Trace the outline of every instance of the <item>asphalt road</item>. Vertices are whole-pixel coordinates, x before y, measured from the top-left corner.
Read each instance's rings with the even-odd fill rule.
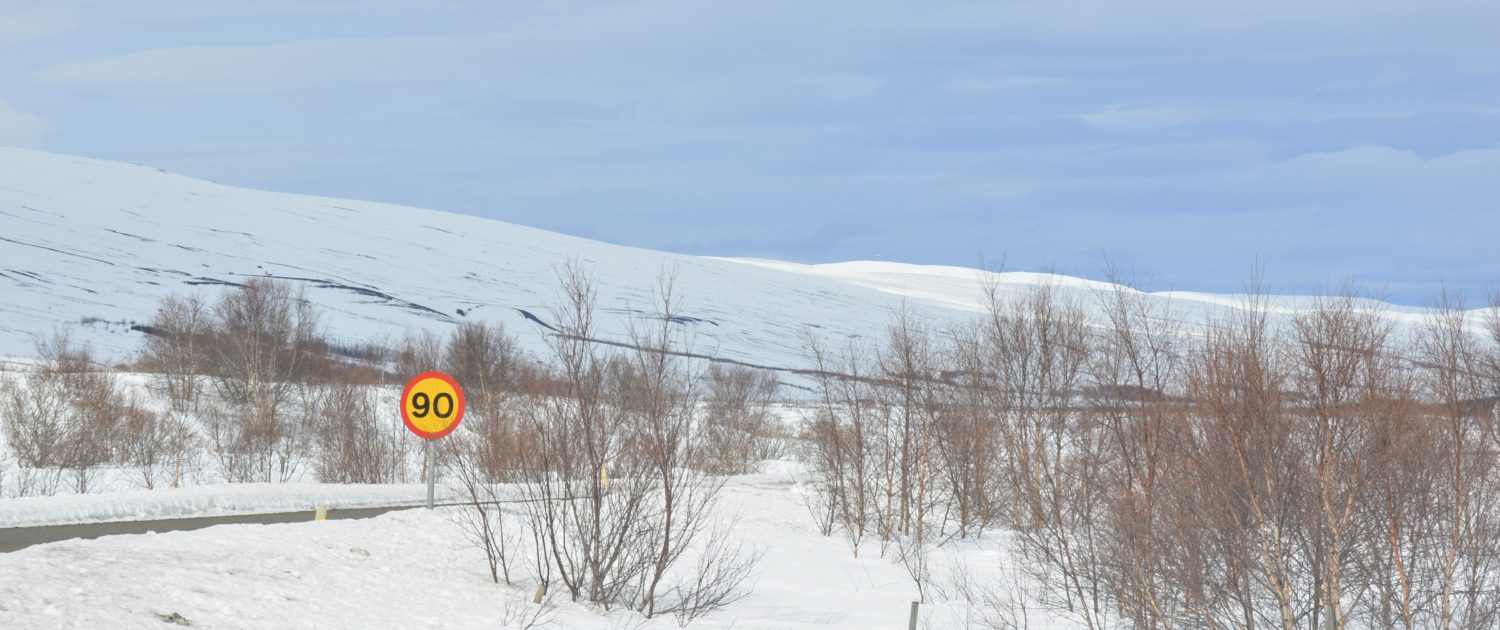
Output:
[[[0,528],[0,553],[7,553],[33,545],[72,539],[90,539],[114,535],[128,535],[158,532],[194,530],[224,524],[277,524],[312,521],[315,517],[312,509],[295,512],[183,518],[169,519],[26,527]],[[394,507],[332,509],[327,512],[327,519],[355,519],[368,518],[396,510],[413,509],[413,505]]]

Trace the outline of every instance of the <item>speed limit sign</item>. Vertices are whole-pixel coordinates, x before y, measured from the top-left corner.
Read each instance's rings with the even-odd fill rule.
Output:
[[[427,483],[427,509],[434,508],[435,482],[437,471],[435,442],[453,432],[458,426],[463,416],[465,407],[464,394],[456,379],[444,373],[432,371],[417,375],[408,382],[401,395],[400,408],[402,419],[409,430],[426,441],[426,465],[424,471]]]
[[[454,378],[444,373],[434,371],[421,374],[411,379],[403,391],[400,402],[402,419],[411,432],[424,439],[433,440],[442,438],[453,432],[459,424],[464,412],[464,395],[462,389]]]

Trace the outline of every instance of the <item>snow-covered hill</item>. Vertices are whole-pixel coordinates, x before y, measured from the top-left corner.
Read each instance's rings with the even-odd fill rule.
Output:
[[[198,180],[143,166],[0,147],[0,356],[23,356],[32,352],[32,336],[60,324],[81,324],[82,336],[105,355],[124,356],[138,347],[139,336],[128,324],[148,320],[160,296],[197,289],[210,292],[252,276],[273,276],[305,283],[312,298],[325,307],[331,336],[348,341],[397,337],[410,328],[446,329],[469,318],[501,322],[529,348],[539,351],[556,292],[556,268],[573,258],[593,268],[598,281],[605,336],[622,337],[632,316],[651,316],[652,289],[662,269],[675,269],[684,303],[681,324],[695,329],[696,352],[765,366],[806,367],[801,337],[807,328],[829,337],[877,335],[900,303],[940,320],[963,316],[980,308],[979,270],[870,262],[814,265],[687,256],[608,244],[476,217],[394,205],[252,190]],[[1167,292],[1152,297],[1173,302],[1176,314],[1191,324],[1234,302],[1227,296]],[[1051,281],[1088,299],[1103,283],[1047,274],[1007,273],[994,277],[1006,291]],[[1421,320],[1419,309],[1392,308],[1390,314],[1407,326]],[[1281,298],[1275,305],[1284,314],[1307,306],[1306,298]]]

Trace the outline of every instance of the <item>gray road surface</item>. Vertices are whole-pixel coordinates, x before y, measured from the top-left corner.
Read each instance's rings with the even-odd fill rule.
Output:
[[[0,553],[7,553],[33,545],[71,539],[91,539],[104,536],[141,534],[151,532],[184,531],[226,524],[276,524],[312,521],[315,514],[311,509],[294,512],[201,517],[46,526],[0,528]],[[368,518],[395,510],[412,509],[412,506],[332,509],[327,514],[328,519],[355,519]]]

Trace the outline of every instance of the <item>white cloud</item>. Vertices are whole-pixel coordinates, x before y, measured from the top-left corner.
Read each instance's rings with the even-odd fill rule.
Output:
[[[953,90],[961,92],[994,92],[1032,87],[1069,85],[1070,81],[1066,79],[1050,77],[1019,75],[987,76],[977,75],[964,75],[950,81],[949,85]]]
[[[1151,131],[1195,123],[1203,120],[1207,113],[1186,108],[1170,107],[1129,107],[1113,105],[1102,109],[1078,116],[1091,125],[1109,131]]]
[[[34,77],[46,83],[88,85],[143,85],[234,92],[260,92],[294,89],[327,83],[395,82],[452,77],[443,71],[446,63],[460,61],[484,46],[486,37],[391,37],[375,38],[322,39],[263,45],[183,47],[159,49],[88,60],[65,62],[35,72]]]
[[[994,41],[1024,42],[1063,56],[1085,58],[1102,64],[1129,63],[1146,58],[1202,59],[1225,57],[1272,57],[1311,54],[1335,54],[1416,47],[1457,51],[1481,51],[1491,49],[1494,23],[1500,18],[1500,4],[1473,0],[1435,0],[1421,4],[1399,0],[1333,0],[1311,3],[1298,0],[1268,0],[1252,3],[1203,2],[1199,0],[1143,0],[1132,2],[1093,0],[1060,3],[1050,0],[1024,0],[1015,2],[966,3],[951,5],[920,18],[920,22],[951,42]]]
[[[36,148],[40,146],[42,138],[51,127],[51,123],[44,118],[16,110],[3,101],[0,101],[0,145]]]
[[[69,30],[75,25],[75,13],[72,8],[61,2],[34,0],[0,0],[0,45],[11,43],[35,40]]]
[[[1208,121],[1242,121],[1271,123],[1292,122],[1319,122],[1347,118],[1378,119],[1392,120],[1408,117],[1411,113],[1391,110],[1377,111],[1366,107],[1326,106],[1304,103],[1265,102],[1244,104],[1210,104],[1187,106],[1137,106],[1112,105],[1076,116],[1093,126],[1107,131],[1120,132],[1149,132]]]

